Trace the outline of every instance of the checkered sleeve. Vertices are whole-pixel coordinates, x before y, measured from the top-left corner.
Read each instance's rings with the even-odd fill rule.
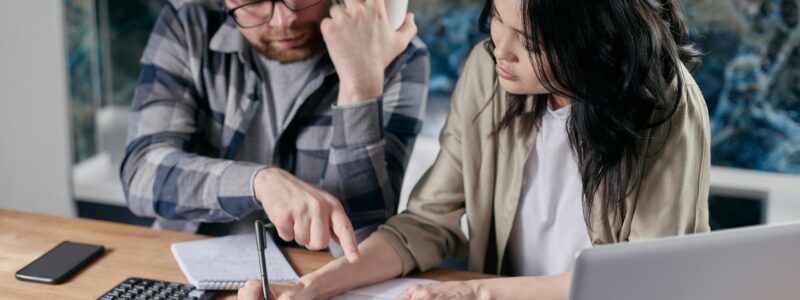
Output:
[[[388,67],[399,69],[388,79],[381,97],[357,104],[344,106],[335,106],[332,112],[333,136],[328,167],[335,176],[326,176],[324,186],[337,185],[343,205],[353,220],[353,225],[357,228],[383,221],[396,212],[403,177],[416,137],[420,133],[427,97],[429,72],[429,59],[427,50],[419,39],[414,39],[411,46],[394,62],[403,62],[398,65]],[[383,212],[383,216],[374,214]]]
[[[120,175],[129,208],[137,215],[177,220],[214,221],[221,222],[234,220],[260,207],[255,199],[252,187],[252,177],[264,166],[206,157],[188,151],[190,138],[196,133],[197,117],[205,113],[198,102],[201,98],[198,94],[190,63],[193,51],[201,51],[192,48],[186,40],[190,30],[182,20],[171,3],[167,3],[159,17],[145,49],[141,63],[141,71],[132,106],[132,117],[129,124],[128,141]]]

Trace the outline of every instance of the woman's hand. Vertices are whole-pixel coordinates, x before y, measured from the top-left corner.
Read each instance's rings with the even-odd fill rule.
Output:
[[[535,300],[539,299],[556,300],[566,300],[568,296],[571,278],[571,273],[564,273],[555,275],[536,277],[508,277],[457,282],[447,282],[421,286],[413,286],[395,299],[399,300],[444,299],[516,299]]]
[[[269,286],[271,300],[307,300],[314,299],[316,298],[312,290],[305,288],[304,284],[297,282],[282,282],[280,283],[270,283]],[[263,295],[261,281],[259,280],[248,280],[244,286],[238,291],[237,298],[239,300],[263,300]]]
[[[450,282],[437,283],[426,285],[415,285],[410,287],[394,300],[434,300],[457,299],[489,299],[486,297],[481,297],[479,289],[479,285],[478,281],[454,281]]]
[[[337,71],[340,81],[339,104],[353,104],[378,97],[383,93],[384,70],[408,45],[417,32],[417,28],[413,20],[413,15],[408,14],[403,25],[396,31],[392,29],[388,21],[385,4],[385,0],[345,0],[345,5],[333,5],[330,10],[330,17],[322,21],[321,30],[328,51]]]

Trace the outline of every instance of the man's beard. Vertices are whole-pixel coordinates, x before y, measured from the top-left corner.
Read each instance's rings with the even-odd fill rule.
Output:
[[[319,24],[307,23],[291,28],[272,32],[267,35],[260,37],[258,45],[251,43],[251,46],[259,53],[268,59],[276,61],[282,64],[287,64],[307,60],[319,53],[324,49],[324,41],[319,28]],[[289,49],[282,49],[272,45],[272,41],[289,38],[297,37],[304,34],[310,35],[303,45]]]

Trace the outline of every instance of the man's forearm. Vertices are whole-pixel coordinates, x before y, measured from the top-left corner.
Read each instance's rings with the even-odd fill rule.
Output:
[[[348,213],[361,213],[379,209],[394,212],[394,204],[397,198],[397,194],[392,188],[392,182],[398,180],[390,175],[403,167],[396,165],[389,155],[397,152],[388,147],[385,141],[386,135],[392,133],[387,131],[382,123],[384,111],[382,99],[379,98],[357,104],[344,106],[337,106],[333,108],[332,115],[333,134],[328,167],[322,186],[337,186],[340,199],[344,205],[350,209]],[[353,219],[354,226],[359,227],[373,223],[378,220],[357,220]]]
[[[138,215],[180,220],[189,219],[201,221],[221,222],[232,221],[251,211],[259,208],[251,190],[252,175],[263,166],[253,164],[206,157],[186,152],[171,144],[143,143],[137,147],[129,147],[121,174],[121,180],[131,211]]]
[[[400,257],[388,242],[378,235],[372,235],[359,245],[361,255],[357,263],[352,264],[343,258],[337,259],[318,270],[301,278],[300,282],[308,289],[318,296],[314,298],[326,299],[351,289],[387,280],[401,275],[402,269],[402,263]]]

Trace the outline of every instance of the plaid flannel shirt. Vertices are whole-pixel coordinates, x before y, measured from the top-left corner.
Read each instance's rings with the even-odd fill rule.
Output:
[[[233,21],[225,15],[221,0],[170,0],[157,20],[141,60],[141,73],[134,97],[126,150],[120,174],[129,208],[137,215],[157,218],[157,227],[194,232],[200,222],[231,222],[261,208],[254,195],[253,178],[258,171],[269,166],[233,160],[243,140],[250,125],[265,99],[260,90],[263,83],[244,50],[249,47]],[[338,78],[330,58],[325,54],[312,72],[310,84],[301,92],[298,101],[303,101],[289,116],[274,146],[274,166],[287,170],[300,178],[329,192],[340,200],[350,216],[372,211],[374,219],[369,222],[353,222],[356,228],[383,221],[396,211],[404,171],[416,137],[421,129],[430,70],[427,49],[416,37],[405,51],[387,67],[383,96],[355,105],[337,106]]]

